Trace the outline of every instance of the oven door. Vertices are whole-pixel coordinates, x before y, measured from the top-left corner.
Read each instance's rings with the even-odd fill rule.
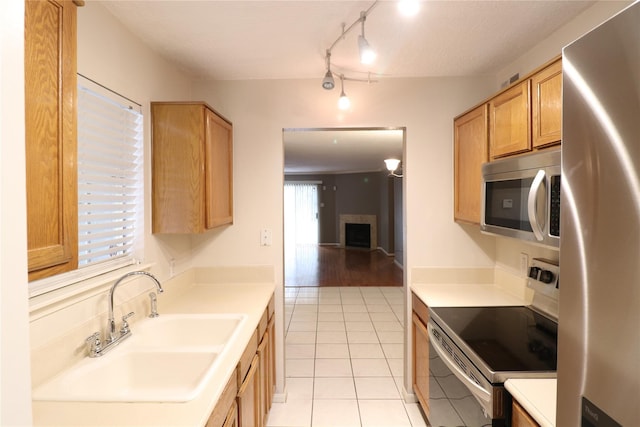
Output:
[[[505,425],[505,411],[504,404],[505,392],[502,384],[495,385],[489,382],[464,354],[450,339],[442,329],[435,323],[429,322],[428,327],[429,337],[432,347],[441,361],[451,372],[471,393],[480,405],[485,416],[491,420],[489,425],[496,426],[501,426]],[[488,420],[486,420],[479,425],[487,425]]]

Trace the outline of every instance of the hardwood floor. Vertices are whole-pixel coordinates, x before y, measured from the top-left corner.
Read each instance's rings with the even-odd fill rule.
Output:
[[[297,245],[295,250],[285,250],[285,286],[290,287],[354,286],[403,286],[403,270],[395,264],[393,256],[388,256],[379,250],[373,251],[360,249],[342,248],[331,246],[307,245]]]

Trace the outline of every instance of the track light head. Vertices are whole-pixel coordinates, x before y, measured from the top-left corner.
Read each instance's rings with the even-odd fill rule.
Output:
[[[326,90],[332,90],[335,86],[335,82],[331,71],[327,70],[322,82],[322,87]]]
[[[341,92],[338,104],[339,109],[344,110],[346,110],[350,108],[350,100],[347,96],[344,91],[344,77],[341,73],[340,77],[341,83]]]
[[[360,62],[367,65],[371,64],[375,61],[377,54],[370,46],[364,35],[358,35],[358,42],[360,57]]]

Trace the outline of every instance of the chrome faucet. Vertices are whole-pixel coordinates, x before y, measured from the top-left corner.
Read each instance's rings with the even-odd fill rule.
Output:
[[[89,357],[97,357],[101,356],[132,334],[128,324],[127,319],[135,314],[132,311],[122,317],[122,324],[119,332],[117,334],[114,316],[114,293],[119,284],[125,279],[131,276],[138,275],[142,275],[147,277],[153,281],[157,289],[158,293],[164,292],[160,282],[150,273],[143,271],[134,271],[126,274],[121,277],[114,283],[109,292],[108,331],[108,335],[103,342],[100,337],[100,332],[96,332],[86,339],[89,349]]]
[[[116,281],[111,288],[109,292],[109,312],[108,325],[109,337],[108,342],[112,342],[116,340],[120,337],[116,332],[116,327],[115,323],[113,305],[114,307],[114,294],[115,290],[122,281],[127,278],[131,276],[138,275],[142,275],[147,277],[153,281],[159,293],[165,292],[157,278],[151,274],[147,272],[143,271],[134,271],[125,274]],[[126,330],[128,332],[128,324]]]

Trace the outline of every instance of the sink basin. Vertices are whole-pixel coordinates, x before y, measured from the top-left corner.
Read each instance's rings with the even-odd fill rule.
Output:
[[[211,352],[186,352],[128,351],[118,352],[114,351],[98,359],[84,359],[79,367],[70,370],[34,390],[34,400],[75,401],[110,401],[183,402],[193,399],[201,389],[219,354]]]
[[[242,314],[163,314],[153,319],[146,319],[132,328],[132,340],[136,347],[153,348],[195,348],[208,347],[215,350],[229,342],[246,316]]]
[[[206,380],[213,375],[226,348],[234,339],[247,316],[242,314],[162,314],[158,318],[142,320],[132,326],[132,336],[101,357],[85,359],[33,390],[32,396],[33,400],[58,401],[137,402],[184,402],[194,399],[206,384]]]

